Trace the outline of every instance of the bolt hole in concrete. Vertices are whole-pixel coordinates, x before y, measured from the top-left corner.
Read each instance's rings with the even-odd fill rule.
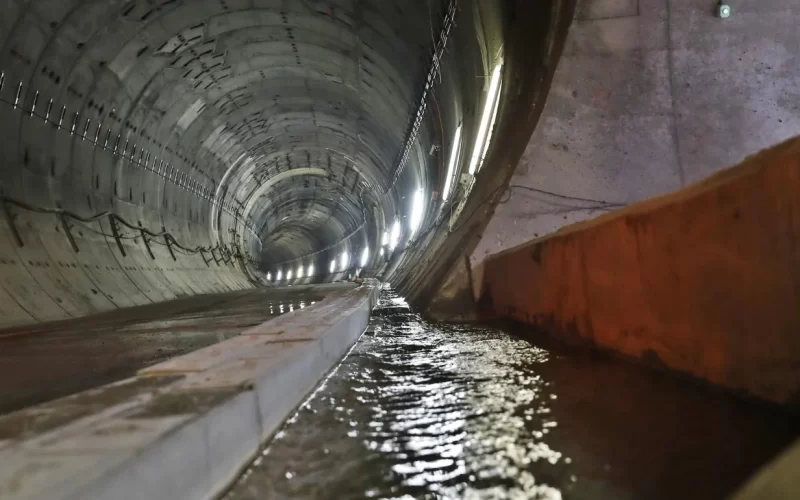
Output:
[[[227,493],[227,500],[278,498],[330,499],[387,498],[608,499],[724,499],[752,473],[791,442],[798,433],[798,424],[781,412],[607,357],[554,345],[531,343],[498,328],[428,324],[390,292],[385,292],[366,332],[345,360],[292,417]]]

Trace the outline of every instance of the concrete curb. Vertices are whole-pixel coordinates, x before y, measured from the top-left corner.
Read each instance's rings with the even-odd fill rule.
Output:
[[[379,284],[373,281],[353,290],[336,293],[307,308],[289,313],[244,331],[242,335],[141,371],[137,377],[0,417],[0,499],[211,499],[221,494],[258,452],[263,444],[341,358],[364,331],[379,294]]]

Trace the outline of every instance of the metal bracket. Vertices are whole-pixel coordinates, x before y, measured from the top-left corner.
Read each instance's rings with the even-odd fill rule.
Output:
[[[220,253],[223,261],[228,265],[230,264],[230,258],[227,250],[224,246],[220,248]]]
[[[201,248],[199,251],[200,254],[206,266],[210,268],[209,263],[212,259],[211,258],[207,259],[206,258],[204,251],[205,250]]]
[[[214,252],[215,249],[211,247],[210,252],[216,264],[219,266],[219,262],[223,259],[218,259],[215,253]]]
[[[172,249],[170,242],[168,232],[167,234],[166,229],[163,225],[162,228],[162,233],[164,233],[164,239],[168,250],[171,256],[174,261],[178,261]]]
[[[2,207],[3,215],[6,222],[12,234],[14,240],[18,247],[22,247],[25,245],[22,239],[14,222],[15,216],[12,214],[7,202],[3,198]]]
[[[139,223],[141,236],[148,253],[151,258],[151,259],[156,260],[156,258],[154,255],[150,246],[148,238],[144,228],[142,228],[141,223]]]
[[[241,269],[241,270],[245,270],[245,272],[247,272],[247,268],[244,255],[243,254],[240,248],[237,245],[236,252],[236,258]]]
[[[127,256],[120,236],[115,217],[112,213],[108,215],[113,235],[115,239],[121,254],[123,257]]]
[[[79,253],[79,248],[76,243],[70,229],[70,226],[65,215],[63,213],[59,213],[59,218],[64,232],[72,248],[75,253]]]

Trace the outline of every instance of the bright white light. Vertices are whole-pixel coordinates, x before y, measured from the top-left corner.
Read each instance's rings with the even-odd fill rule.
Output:
[[[489,143],[490,121],[493,117],[496,118],[496,108],[498,104],[502,64],[498,63],[493,72],[490,85],[482,115],[475,143],[469,168],[469,174],[474,175],[476,171],[482,164],[484,155]]]
[[[386,231],[384,231],[382,238],[382,245],[387,245],[389,241],[389,234],[388,230]]]
[[[400,224],[399,220],[395,220],[391,230],[389,241],[389,248],[392,252],[396,247],[399,241],[400,235]]]
[[[282,272],[280,269],[277,273],[276,279],[277,281],[281,281],[282,279]]]
[[[315,271],[313,263],[308,266],[307,273],[307,274],[309,277],[314,275],[314,271]]]
[[[290,269],[287,273],[286,279],[288,280],[292,280],[292,272]]]
[[[418,229],[422,221],[424,214],[424,194],[422,188],[416,190],[414,194],[411,215],[409,226],[410,236],[414,235]]]
[[[461,147],[461,143],[462,125],[459,125],[456,131],[451,148],[448,166],[447,175],[444,186],[442,198],[442,201],[446,201],[448,198],[451,190],[454,170],[458,159]]]
[[[336,264],[336,259],[333,259],[330,264],[329,271],[330,273],[334,273],[335,272]]]
[[[340,259],[340,271],[344,271],[347,267],[349,263],[349,255],[347,252],[343,252]]]
[[[380,257],[383,257],[385,253],[383,246],[380,250]]]
[[[297,273],[297,278],[302,278],[304,277],[303,272],[304,274],[304,268],[301,264],[298,268]]]
[[[360,267],[365,267],[367,263],[369,256],[369,247],[365,247],[362,253],[360,263]]]
[[[266,276],[267,281],[272,281],[272,277],[271,273],[268,272]]]
[[[500,91],[502,88],[502,81],[498,89],[498,91],[492,116],[487,134],[487,139],[484,146],[481,156],[481,160],[478,166],[478,172],[481,169],[490,146],[497,117],[499,106]]]

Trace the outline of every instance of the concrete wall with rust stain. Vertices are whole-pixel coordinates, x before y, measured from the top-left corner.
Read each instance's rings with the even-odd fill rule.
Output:
[[[781,403],[800,403],[800,172],[800,137],[754,156],[738,166],[676,193],[637,204],[589,222],[577,223],[549,237],[513,248],[487,259],[473,276],[480,280],[480,303],[494,312],[542,328],[559,337],[578,340],[691,375],[725,387]]]

